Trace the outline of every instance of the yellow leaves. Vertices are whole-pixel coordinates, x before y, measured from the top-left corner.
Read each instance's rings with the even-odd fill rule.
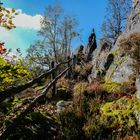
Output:
[[[4,15],[8,18],[10,18],[10,14],[8,14]]]
[[[13,58],[17,58],[17,56],[15,55],[12,56]]]
[[[0,17],[1,17],[5,14],[2,13],[0,13]]]
[[[5,88],[9,88],[8,87],[13,85],[14,84],[19,81],[22,81],[24,77],[24,81],[25,80],[28,78],[29,78],[30,73],[28,71],[24,66],[25,65],[23,65],[21,60],[18,61],[17,59],[17,62],[14,64],[12,64],[4,59],[5,58],[0,57],[0,82],[1,80],[0,85],[0,90]]]
[[[10,14],[10,11],[6,9],[5,8],[5,12],[9,14]]]
[[[5,63],[5,62],[3,58],[1,56],[0,58],[0,68],[3,64],[4,67]]]
[[[18,14],[15,9],[11,9],[11,10],[4,8],[0,5],[0,26],[5,28],[6,29],[10,30],[14,28],[16,28],[16,27],[13,23],[12,21],[14,17],[15,19],[16,14],[17,16]]]
[[[3,27],[8,30],[11,30],[12,28],[10,26],[4,25]]]
[[[11,18],[8,22],[9,24],[13,24]]]

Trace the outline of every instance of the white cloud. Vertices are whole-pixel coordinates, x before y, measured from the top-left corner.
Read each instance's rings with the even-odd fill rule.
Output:
[[[4,28],[0,27],[0,41],[4,42],[5,43],[5,47],[9,49],[9,48],[13,48],[11,49],[14,50],[18,48],[20,48],[25,55],[25,49],[29,48],[30,44],[33,44],[35,40],[37,40],[38,39],[37,32],[41,27],[40,20],[43,17],[40,15],[34,15],[36,16],[27,15],[27,14],[22,12],[22,10],[17,10],[19,11],[19,15],[17,15],[13,21],[17,28],[15,29],[10,30],[10,31]]]
[[[12,45],[14,41],[14,37],[12,33],[8,30],[4,28],[0,27],[0,41],[2,42],[6,42],[4,43],[10,42]]]
[[[34,16],[28,15],[27,14],[22,12],[23,11],[19,9],[18,12],[19,10],[19,15],[17,15],[13,21],[13,22],[17,27],[21,27],[26,28],[38,30],[41,28],[40,19],[41,21],[42,16],[38,14]]]

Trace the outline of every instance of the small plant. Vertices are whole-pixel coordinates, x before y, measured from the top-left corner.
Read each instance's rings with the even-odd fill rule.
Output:
[[[56,134],[56,126],[57,126],[55,122],[48,114],[49,113],[32,112],[26,116],[26,117],[22,119],[19,125],[17,125],[7,137],[6,139],[10,140],[15,139],[21,139],[25,140],[26,139],[30,140],[37,139],[53,139]],[[14,122],[7,120],[5,123],[5,125],[6,129],[9,125],[10,124]]]
[[[42,113],[47,112],[51,115],[54,116],[56,115],[56,108],[51,104],[46,104],[44,105],[38,105],[38,106],[34,108],[34,112],[38,112]]]
[[[124,138],[128,136],[135,136],[139,137],[140,129],[138,121],[138,115],[137,117],[140,107],[138,99],[134,98],[122,97],[124,98],[119,99],[119,100],[108,103],[107,103],[101,107],[101,116],[102,120],[107,127],[109,128],[113,128],[111,133],[112,133],[113,137],[114,136],[118,139]]]
[[[92,70],[93,65],[90,63],[88,63],[84,66],[86,71],[89,72]]]
[[[87,85],[89,84],[85,82],[81,82],[77,83],[74,87],[74,92],[73,90],[74,96],[79,96],[83,94],[85,90]]]
[[[75,75],[84,76],[86,75],[86,69],[83,67],[85,66],[77,65],[76,64],[75,69],[74,71]]]
[[[70,96],[69,82],[69,80],[64,78],[64,77],[58,80],[56,85],[57,91],[57,96],[63,99],[63,98],[66,99]]]
[[[114,93],[119,92],[120,94],[121,90],[121,84],[120,83],[112,82],[106,82],[108,83],[104,83],[103,86],[106,91],[110,93]]]
[[[64,77],[60,79],[57,81],[57,89],[62,89],[60,88],[64,89],[62,88],[68,89],[69,85],[69,80],[64,78]]]
[[[133,83],[129,81],[127,82],[122,83],[121,88],[121,90],[122,94],[131,95],[135,94],[137,90],[136,85]]]
[[[84,124],[85,119],[83,113],[80,108],[74,107],[72,108],[68,108],[64,110],[64,111],[59,114],[58,120],[60,124],[60,139],[65,140],[70,140],[75,139],[73,140],[79,139],[83,139],[84,137],[84,130],[83,132],[82,128]]]
[[[0,57],[0,90],[4,90],[6,88],[26,82],[30,77],[30,73],[26,68],[26,66],[24,66],[23,61],[19,59],[20,60],[15,61],[17,62],[13,64],[14,63],[7,61],[9,60],[6,60],[2,57]]]
[[[103,87],[103,86],[100,81],[96,81],[92,82],[90,85],[89,83],[85,90],[85,96],[97,97],[98,96],[104,96],[102,95],[106,92],[104,88]]]
[[[88,80],[87,79],[88,76],[91,72],[92,68],[92,64],[90,63],[86,63],[88,64],[82,63],[84,64],[79,64],[78,66],[78,63],[75,67],[73,73],[74,71],[74,75],[75,79],[79,77],[82,79]]]

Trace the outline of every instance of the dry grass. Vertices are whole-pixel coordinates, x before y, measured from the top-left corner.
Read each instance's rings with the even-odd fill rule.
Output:
[[[93,82],[86,87],[85,91],[90,94],[93,93],[98,93],[99,94],[103,92],[104,91],[103,84],[102,86],[101,82],[97,81],[95,81]]]
[[[87,71],[91,71],[93,66],[91,63],[87,63],[85,66],[85,70]]]
[[[63,76],[62,78],[58,80],[56,85],[57,89],[59,89],[63,88],[68,89],[69,85],[69,80],[64,78]]]
[[[76,73],[74,74],[81,76],[85,76],[86,74],[87,73],[85,67],[84,69],[84,65],[83,67],[80,65],[76,65],[75,68],[74,72]]]
[[[74,90],[73,93],[74,91],[74,96],[78,96],[84,93],[87,85],[89,84],[85,82],[80,82],[78,83],[74,86]]]

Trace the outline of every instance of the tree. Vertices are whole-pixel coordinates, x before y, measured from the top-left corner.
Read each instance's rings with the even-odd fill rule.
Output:
[[[60,33],[62,36],[61,44],[62,48],[62,54],[66,54],[64,56],[65,59],[67,59],[65,58],[71,54],[72,40],[76,37],[80,35],[78,34],[80,33],[76,32],[76,28],[78,24],[75,18],[71,16],[65,16],[60,29]]]
[[[37,33],[41,36],[41,40],[38,41],[28,49],[28,58],[38,65],[45,66],[49,67],[52,60],[56,62],[57,63],[63,61],[71,52],[72,43],[75,38],[79,36],[77,29],[77,21],[75,17],[66,15],[65,17],[64,15],[64,11],[60,5],[56,4],[55,5],[51,5],[47,6],[44,17],[43,18],[41,21],[41,28],[39,32]]]
[[[10,62],[14,60],[9,61],[5,60],[5,58],[4,57],[0,57],[0,91],[13,86],[16,85],[26,82],[30,77],[30,73],[27,69],[24,63],[21,59],[16,60],[15,62],[16,63]]]
[[[105,38],[109,38],[112,43],[115,43],[117,39],[122,32],[123,31],[124,31],[128,15],[129,15],[131,10],[132,4],[132,0],[108,0],[107,10],[106,15],[101,28],[103,35]]]
[[[23,64],[23,61],[15,56],[14,56],[9,60],[7,60],[4,54],[6,54],[7,50],[8,49],[4,48],[4,43],[2,42],[0,42],[0,91],[11,86],[18,84],[22,81],[22,82],[26,81],[29,77],[29,73],[27,69],[26,68],[25,64]],[[13,20],[18,13],[15,9],[8,9],[3,7],[3,3],[0,2],[0,27],[2,27],[8,30],[10,30],[17,27],[13,24]],[[24,78],[24,80],[21,80],[21,78]]]
[[[0,27],[4,27],[6,29],[10,30],[17,27],[14,25],[12,19],[13,21],[13,17],[14,19],[17,14],[18,16],[18,14],[15,9],[11,9],[11,10],[8,9],[3,7],[3,3],[0,2]],[[4,43],[2,42],[0,42],[0,55],[4,54],[5,52],[6,54],[6,48],[4,48]]]
[[[17,27],[13,24],[12,19],[16,17],[14,16],[18,14],[15,9],[11,9],[11,10],[8,9],[3,7],[3,3],[0,2],[0,26],[5,28],[9,30],[14,29],[12,28],[16,28]]]

